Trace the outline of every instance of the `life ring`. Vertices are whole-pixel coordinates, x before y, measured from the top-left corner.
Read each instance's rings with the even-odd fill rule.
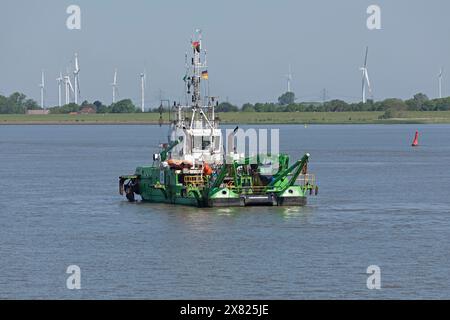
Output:
[[[212,169],[208,164],[208,163],[205,162],[203,166],[203,175],[206,176],[211,176],[213,174],[213,170]]]

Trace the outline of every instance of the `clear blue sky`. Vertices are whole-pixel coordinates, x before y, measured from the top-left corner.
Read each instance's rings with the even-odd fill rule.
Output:
[[[441,65],[448,70],[448,76],[444,78],[444,95],[450,95],[450,18],[450,0],[370,0],[312,0],[308,1],[292,0],[267,1],[263,0],[225,0],[221,1],[201,0],[181,1],[133,0],[126,1],[86,0],[2,0],[0,14],[0,94],[9,94],[15,91],[20,91],[39,101],[40,70],[45,68],[47,77],[47,105],[57,104],[57,75],[68,66],[75,51],[79,53],[81,65],[81,97],[90,101],[99,99],[107,104],[111,103],[111,85],[114,67],[119,69],[120,98],[131,97],[137,104],[139,100],[139,74],[145,68],[149,76],[147,101],[152,107],[156,106],[160,89],[166,98],[181,99],[183,91],[184,55],[194,28],[202,28],[209,55],[209,69],[212,93],[235,103],[274,101],[286,88],[285,74],[290,63],[294,74],[293,91],[304,100],[319,100],[321,89],[326,88],[331,98],[342,98],[349,101],[357,100],[360,95],[361,75],[359,68],[362,64],[365,46],[370,45],[369,70],[376,100],[391,97],[407,98],[420,91],[434,98],[437,94],[437,75]],[[69,31],[66,27],[66,8],[71,4],[80,5],[82,12],[82,31]],[[382,31],[369,31],[366,26],[366,9],[372,3],[382,7]]]

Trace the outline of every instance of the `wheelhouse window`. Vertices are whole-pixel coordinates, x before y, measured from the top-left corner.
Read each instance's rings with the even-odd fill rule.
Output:
[[[211,145],[211,137],[203,137],[202,144],[202,150],[206,150],[210,149]]]
[[[193,141],[193,149],[200,150],[207,150],[210,148],[211,144],[211,137],[209,136],[194,136]]]
[[[203,150],[201,151],[209,150],[212,146],[216,151],[220,150],[220,136],[215,136],[213,137],[214,141],[214,146],[211,140],[213,138],[210,136],[194,136],[192,142],[193,140],[193,149],[198,150]]]

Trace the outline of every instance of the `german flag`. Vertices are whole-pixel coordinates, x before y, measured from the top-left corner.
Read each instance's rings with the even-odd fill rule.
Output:
[[[208,71],[203,71],[201,76],[203,80],[204,79],[205,80],[209,80],[209,75]]]

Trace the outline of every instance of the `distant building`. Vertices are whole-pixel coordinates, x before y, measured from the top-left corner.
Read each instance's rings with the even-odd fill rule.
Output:
[[[81,109],[79,113],[82,114],[94,114],[96,113],[96,109],[94,107],[90,106],[86,106],[82,108]]]
[[[27,115],[47,115],[49,114],[49,110],[27,110]]]

